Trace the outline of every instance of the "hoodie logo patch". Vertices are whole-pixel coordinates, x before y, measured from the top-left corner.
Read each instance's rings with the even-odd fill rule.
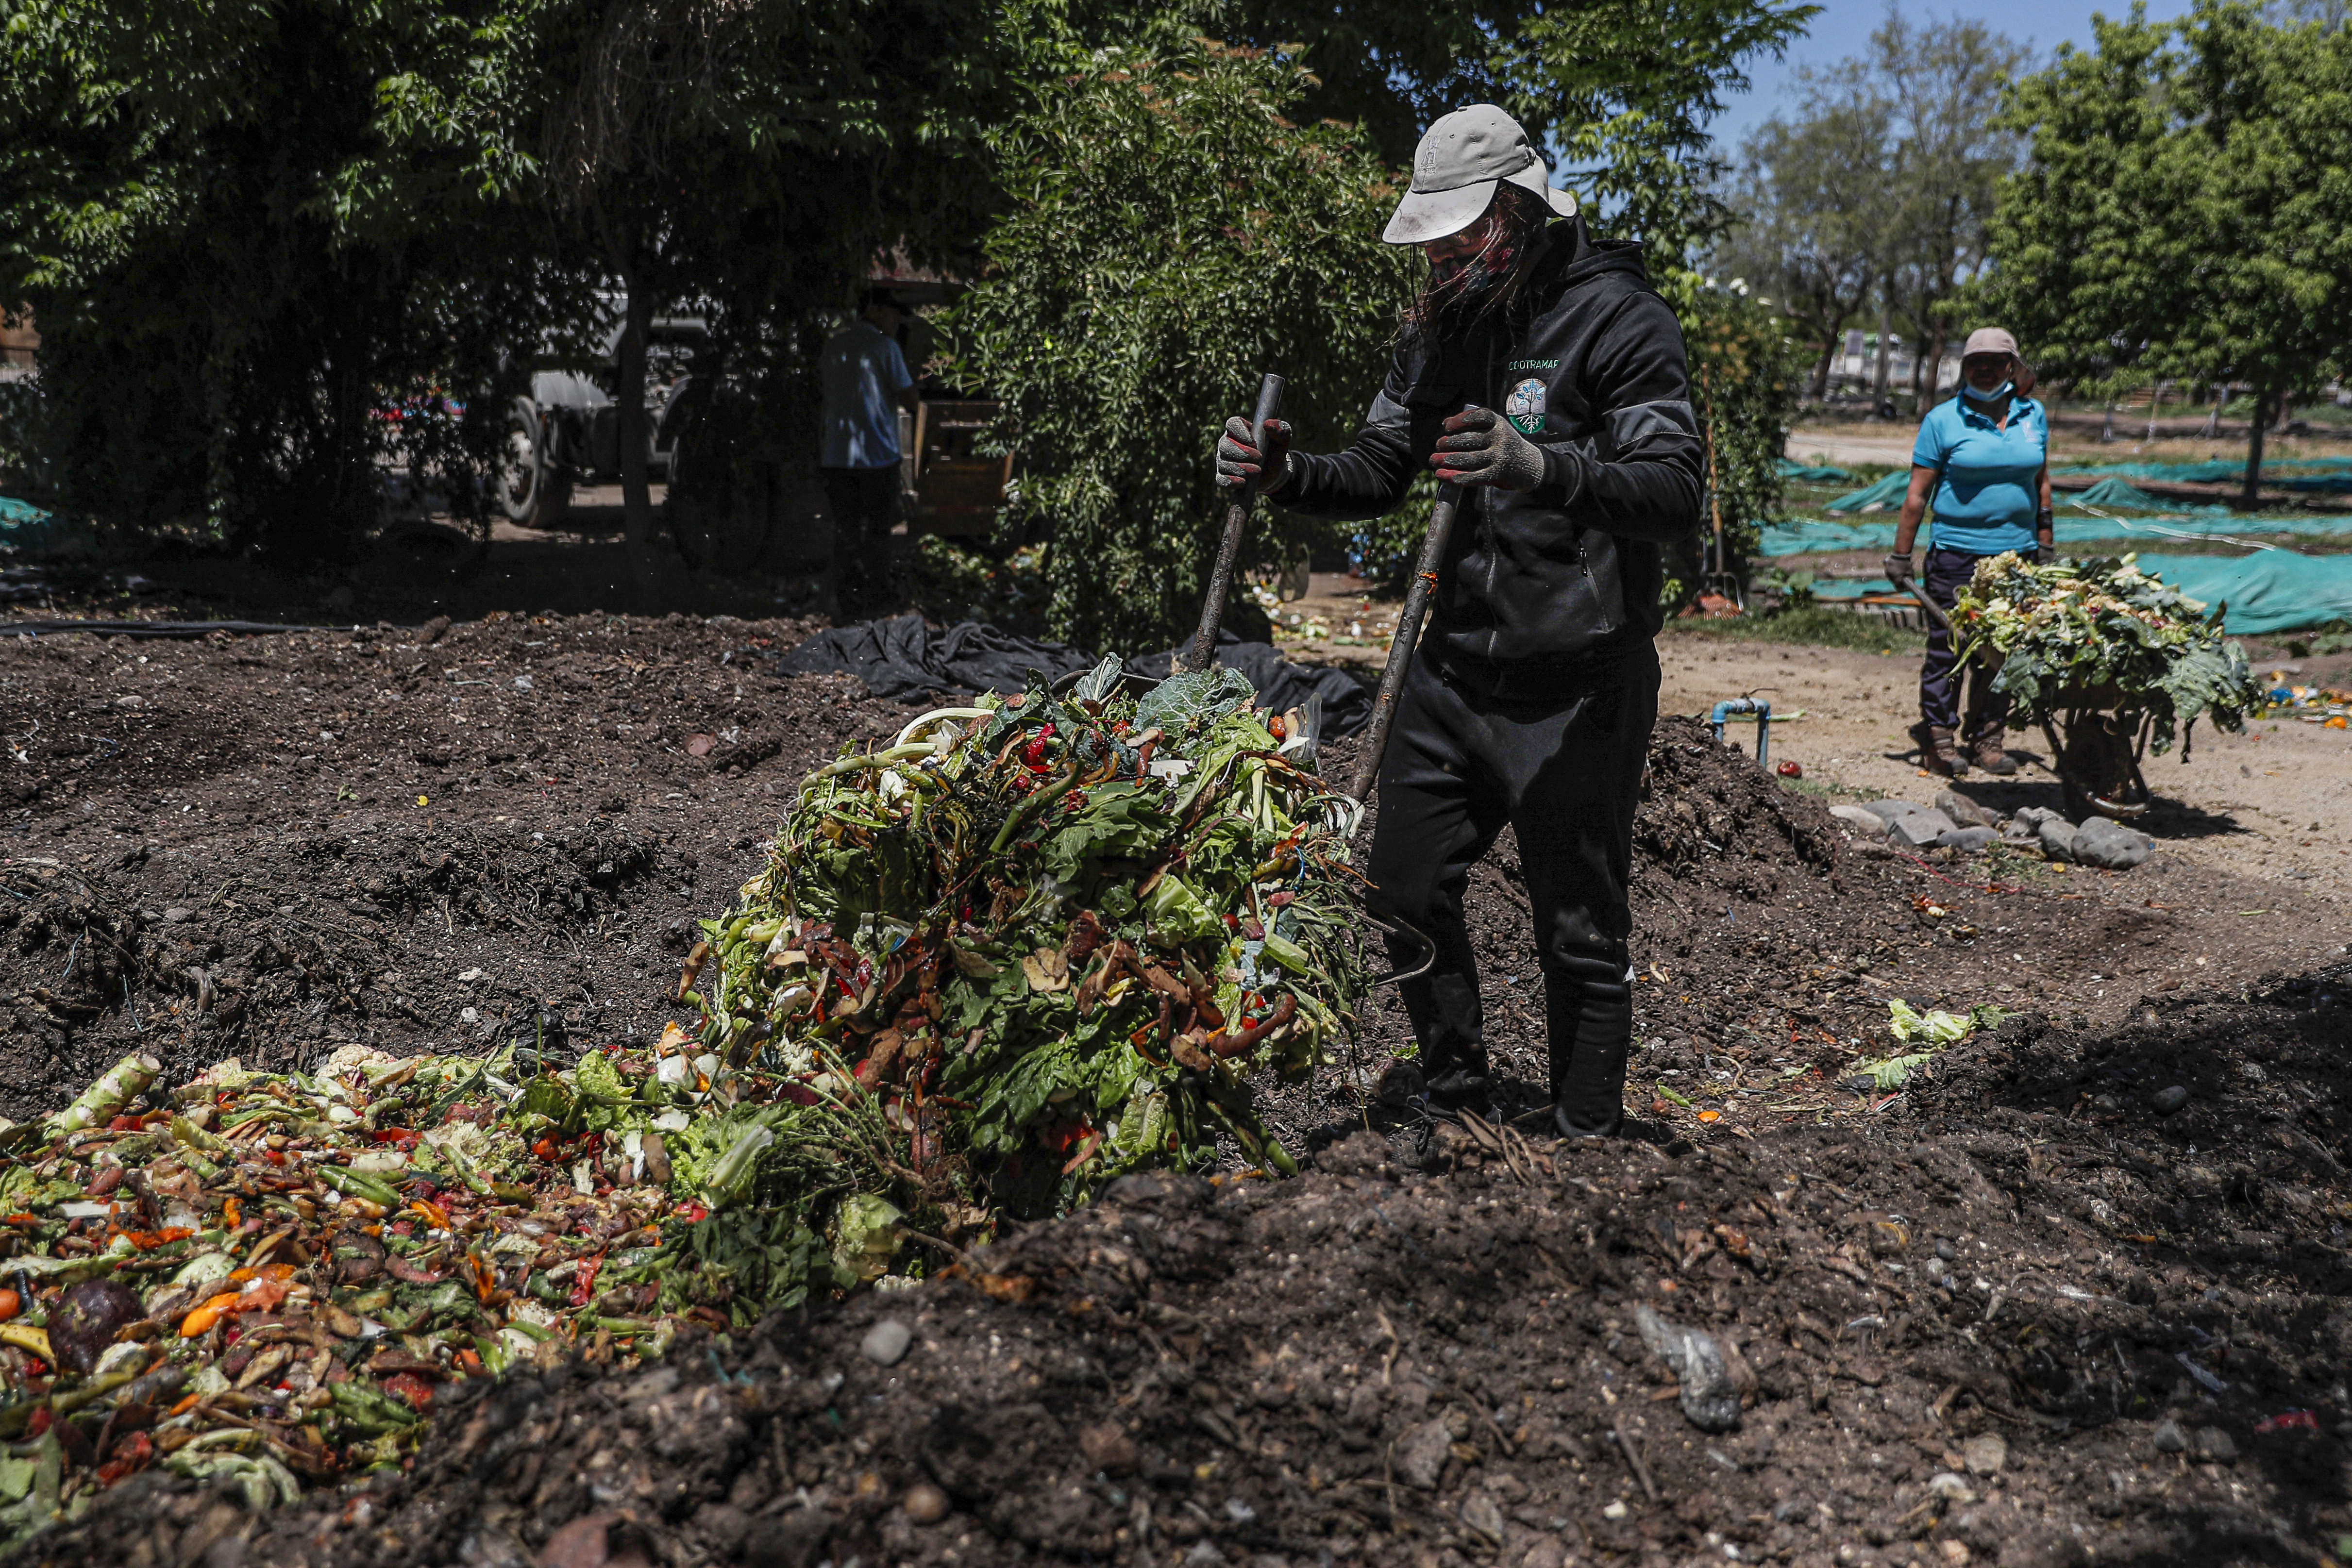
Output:
[[[1542,431],[1547,407],[1548,389],[1545,382],[1538,379],[1529,378],[1516,384],[1507,395],[1503,411],[1511,424],[1524,435],[1533,435]]]

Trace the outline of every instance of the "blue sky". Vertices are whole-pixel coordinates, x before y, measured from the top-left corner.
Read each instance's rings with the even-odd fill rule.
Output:
[[[1823,8],[1806,37],[1793,47],[1785,64],[1763,63],[1753,70],[1754,90],[1733,99],[1711,129],[1728,152],[1748,129],[1762,120],[1788,99],[1782,89],[1795,81],[1795,68],[1803,65],[1824,67],[1859,52],[1885,13],[1885,0],[1822,0]],[[1961,16],[1978,19],[2017,40],[2032,42],[2039,55],[2047,57],[2061,41],[2087,46],[2092,38],[2091,18],[2095,12],[2119,18],[2129,14],[2129,0],[1961,0],[1957,4],[1930,5],[1913,0],[1896,0],[1903,13],[1915,23]],[[2168,19],[2188,10],[2188,0],[2149,0],[2150,19]]]

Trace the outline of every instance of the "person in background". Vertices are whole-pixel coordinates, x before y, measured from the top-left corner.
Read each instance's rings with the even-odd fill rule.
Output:
[[[896,337],[904,317],[894,298],[885,289],[868,288],[861,298],[860,315],[826,341],[821,359],[823,429],[820,468],[834,528],[831,595],[837,620],[861,620],[892,608],[891,534],[899,516],[900,463],[898,409],[915,410],[919,395]]]
[[[2012,551],[2032,562],[2053,547],[2052,490],[2047,465],[2047,411],[2029,395],[2034,382],[2011,332],[1985,327],[1970,334],[1963,350],[1960,385],[1953,397],[1931,409],[1921,423],[1915,445],[1910,484],[1885,570],[1899,590],[1912,579],[1914,544],[1932,498],[1935,533],[1918,584],[1931,601],[1948,613],[1981,559]],[[1948,631],[1930,626],[1920,686],[1922,720],[1913,730],[1924,768],[1946,777],[1961,777],[1973,766],[2000,777],[2017,772],[2002,744],[2010,699],[1991,687],[1994,671],[1979,659],[1962,671]],[[1964,673],[1969,685],[1964,725],[1960,690]]]

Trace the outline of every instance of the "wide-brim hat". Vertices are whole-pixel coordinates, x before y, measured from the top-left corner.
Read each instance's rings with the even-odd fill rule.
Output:
[[[1962,355],[1963,360],[1980,354],[2002,353],[2013,361],[2021,361],[2018,344],[2013,335],[2005,329],[1995,327],[1984,327],[1973,330],[1965,341]]]
[[[1416,149],[1412,183],[1382,234],[1385,243],[1413,246],[1446,237],[1469,226],[1488,209],[1499,183],[1510,183],[1543,198],[1552,214],[1573,217],[1579,207],[1572,193],[1550,186],[1548,168],[1516,120],[1498,107],[1480,103],[1444,115],[1429,129]]]

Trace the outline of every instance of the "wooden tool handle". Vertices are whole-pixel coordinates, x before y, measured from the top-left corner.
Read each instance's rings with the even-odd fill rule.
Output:
[[[1195,672],[1206,669],[1212,661],[1256,487],[1255,480],[1242,486],[1226,507],[1221,541],[1195,636],[1174,669]],[[1253,419],[1253,441],[1261,455],[1265,451],[1265,425],[1277,416],[1286,382],[1282,376],[1265,374]]]

